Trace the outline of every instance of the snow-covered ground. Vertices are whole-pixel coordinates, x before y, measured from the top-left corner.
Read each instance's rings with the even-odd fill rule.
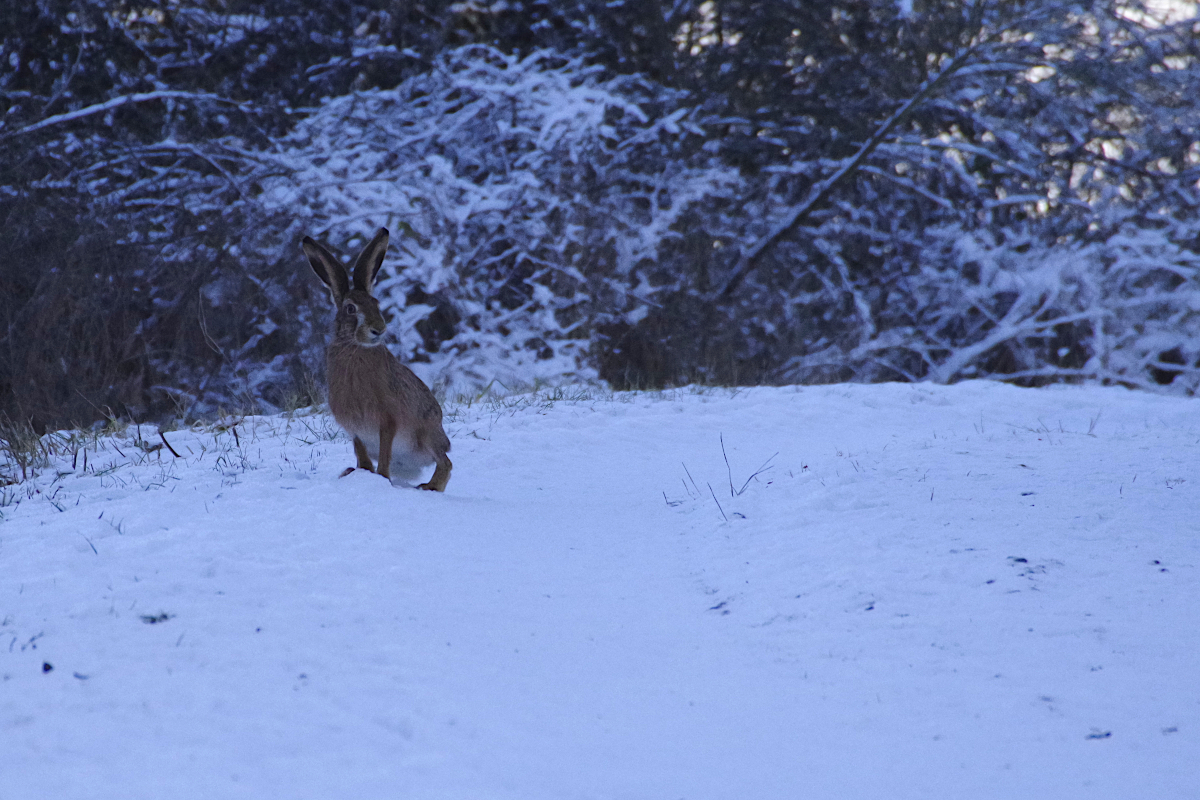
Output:
[[[337,477],[354,455],[324,415],[243,419],[235,428],[167,432],[172,453],[135,444],[136,430],[81,451],[62,455],[34,481],[5,488],[0,540],[0,798],[433,798],[439,800],[754,800],[807,798],[1191,798],[1200,796],[1200,420],[1197,402],[1109,388],[1021,389],[990,383],[687,391],[562,399],[518,397],[447,410],[455,471],[444,496],[392,486],[368,473]]]

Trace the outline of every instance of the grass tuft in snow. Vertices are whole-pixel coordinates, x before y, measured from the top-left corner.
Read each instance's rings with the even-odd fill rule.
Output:
[[[30,470],[45,465],[47,461],[47,454],[40,437],[27,422],[16,422],[6,415],[0,418],[0,458],[4,459],[0,467],[0,485],[10,485],[27,478]]]
[[[225,415],[212,422],[171,429],[112,420],[88,429],[49,432],[39,436],[29,427],[7,422],[0,431],[0,519],[23,504],[46,502],[60,512],[94,490],[108,491],[135,490],[172,490],[181,482],[181,474],[202,466],[219,473],[224,485],[235,485],[245,473],[273,466],[282,473],[314,475],[322,466],[326,446],[347,438],[327,412],[312,406],[270,416]],[[116,532],[122,535],[121,523],[114,523]]]

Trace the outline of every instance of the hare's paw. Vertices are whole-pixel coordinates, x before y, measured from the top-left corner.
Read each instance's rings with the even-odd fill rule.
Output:
[[[361,467],[348,467],[337,477],[344,478],[357,471],[361,471],[377,475],[390,482],[390,476],[387,475],[374,469]]]

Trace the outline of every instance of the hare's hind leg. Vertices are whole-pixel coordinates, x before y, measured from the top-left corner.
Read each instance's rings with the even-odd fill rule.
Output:
[[[444,491],[450,477],[451,470],[453,465],[448,456],[443,453],[438,455],[436,465],[435,471],[429,482],[419,485],[419,489],[443,492]]]

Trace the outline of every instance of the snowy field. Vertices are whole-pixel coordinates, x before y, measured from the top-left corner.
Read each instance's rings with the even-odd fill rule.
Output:
[[[455,471],[444,496],[389,485],[374,474],[337,475],[354,461],[351,446],[324,415],[240,419],[234,427],[167,432],[175,458],[151,429],[69,446],[35,480],[4,488],[0,538],[0,798],[429,798],[433,800],[737,800],[961,798],[1200,798],[1200,407],[1193,401],[1107,388],[1020,389],[987,382],[955,385],[862,385],[556,398],[528,396],[447,409]]]

